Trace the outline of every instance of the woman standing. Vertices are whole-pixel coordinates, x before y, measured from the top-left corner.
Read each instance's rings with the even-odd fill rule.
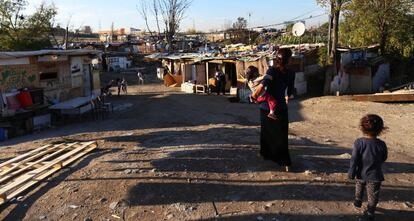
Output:
[[[263,158],[267,160],[271,160],[286,168],[287,173],[290,170],[291,162],[288,146],[288,105],[287,107],[288,99],[293,93],[294,89],[295,73],[288,70],[287,66],[292,55],[291,49],[281,49],[277,52],[276,61],[272,67],[270,67],[266,74],[271,77],[265,78],[253,94],[251,98],[256,99],[265,91],[275,98],[278,105],[276,106],[275,113],[278,116],[277,121],[268,117],[269,111],[269,105],[263,102],[260,106],[261,127],[260,144],[261,146],[260,153]],[[286,94],[286,89],[287,91],[287,97]]]

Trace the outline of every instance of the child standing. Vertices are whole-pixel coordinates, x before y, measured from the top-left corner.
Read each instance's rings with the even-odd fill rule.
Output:
[[[381,184],[384,179],[382,168],[383,163],[386,161],[388,153],[386,143],[377,137],[385,130],[383,119],[379,116],[370,114],[363,117],[360,122],[360,128],[364,135],[364,137],[357,139],[354,144],[348,175],[351,180],[356,179],[355,199],[354,206],[358,208],[362,207],[362,202],[365,188],[367,193],[368,203],[367,209],[365,213],[367,220],[374,220],[375,209],[378,203]]]
[[[122,91],[125,93],[123,94],[127,94],[127,85],[128,87],[127,82],[124,77],[121,82],[121,85]]]

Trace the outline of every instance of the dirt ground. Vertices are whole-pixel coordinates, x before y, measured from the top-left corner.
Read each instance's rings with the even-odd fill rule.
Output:
[[[111,98],[116,111],[105,120],[86,119],[1,143],[0,160],[4,161],[32,149],[51,142],[98,140],[99,149],[29,191],[22,199],[1,207],[0,218],[4,220],[183,220],[223,220],[227,221],[252,220],[276,220],[280,221],[309,220],[357,220],[362,211],[353,208],[353,183],[347,180],[346,172],[348,167],[352,143],[360,134],[357,127],[359,118],[366,113],[376,113],[382,115],[389,129],[381,138],[387,142],[389,149],[389,158],[384,167],[386,175],[380,198],[377,220],[414,220],[414,163],[414,104],[384,104],[351,102],[337,97],[325,97],[293,100],[290,104],[290,147],[294,165],[293,172],[287,173],[281,168],[258,157],[259,141],[259,111],[257,105],[232,103],[224,96],[193,95],[183,94],[176,89],[166,88],[152,76],[147,75],[148,85],[136,86],[135,73],[127,74],[106,74],[102,77],[104,82],[122,75],[129,81],[129,94]]]

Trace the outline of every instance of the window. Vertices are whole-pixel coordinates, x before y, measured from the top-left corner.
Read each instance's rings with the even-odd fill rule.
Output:
[[[39,76],[40,81],[45,80],[53,80],[58,78],[58,73],[56,72],[42,72],[44,73],[40,73],[40,78]]]

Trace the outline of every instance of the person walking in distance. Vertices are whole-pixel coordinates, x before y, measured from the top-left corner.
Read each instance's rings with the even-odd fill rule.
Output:
[[[225,95],[226,79],[226,77],[224,73],[219,70],[221,69],[217,68],[216,70],[215,77],[217,85],[216,84],[217,90],[217,95],[220,95],[220,92],[222,92],[224,96]]]
[[[116,80],[116,84],[118,91],[117,95],[120,96],[122,86],[122,82],[120,78],[117,78]]]
[[[138,71],[137,75],[138,79],[138,84],[142,84],[143,86],[144,82],[144,77],[142,73]]]

